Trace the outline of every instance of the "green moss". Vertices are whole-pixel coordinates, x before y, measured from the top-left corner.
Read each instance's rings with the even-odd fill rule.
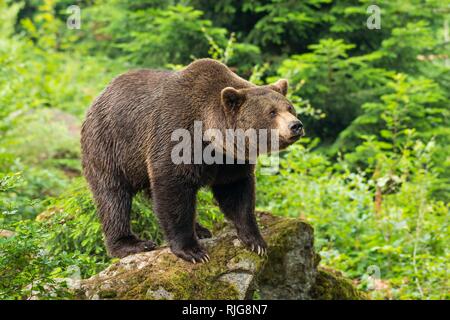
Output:
[[[341,273],[328,268],[320,267],[317,275],[316,282],[311,291],[311,297],[316,300],[365,300],[369,298],[362,292],[355,288],[353,284],[347,279],[343,277]]]
[[[259,219],[264,228],[262,228],[262,233],[268,244],[269,249],[268,254],[268,259],[269,263],[265,266],[264,272],[260,276],[260,278],[264,283],[273,284],[284,282],[284,278],[285,273],[279,269],[283,267],[283,260],[287,251],[291,250],[296,244],[294,238],[298,236],[298,232],[306,228],[311,229],[311,235],[313,231],[311,227],[302,220],[298,219],[285,218],[281,219],[267,213],[259,213]]]
[[[112,290],[103,290],[99,292],[99,298],[104,299],[112,299],[116,297],[117,295],[116,291]]]
[[[126,276],[135,278],[135,284],[131,283],[132,290],[123,293],[123,295],[118,297],[120,299],[150,299],[153,297],[147,295],[148,290],[155,291],[162,287],[173,295],[174,299],[188,299],[195,296],[199,299],[233,299],[237,298],[237,291],[230,284],[221,281],[217,281],[216,275],[221,273],[223,267],[218,262],[207,264],[190,265],[189,263],[179,260],[171,256],[166,256],[163,262],[159,263],[159,267],[166,271],[162,274],[151,274],[151,267],[145,268],[139,271],[139,273],[133,275],[129,274]],[[212,260],[217,259],[217,254],[211,253]]]

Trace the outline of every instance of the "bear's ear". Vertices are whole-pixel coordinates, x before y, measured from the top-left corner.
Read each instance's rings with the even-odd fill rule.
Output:
[[[231,110],[236,110],[244,103],[245,99],[245,94],[231,87],[225,87],[221,92],[221,99],[224,106]]]
[[[286,96],[288,88],[288,81],[285,79],[280,79],[275,83],[270,85],[270,87],[271,89],[280,93]]]

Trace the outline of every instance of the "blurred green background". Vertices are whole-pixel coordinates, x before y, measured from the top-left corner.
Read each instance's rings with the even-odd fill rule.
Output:
[[[210,57],[226,63],[233,71],[259,85],[286,77],[290,83],[289,98],[294,102],[307,130],[307,137],[281,154],[280,172],[272,175],[257,174],[257,208],[279,215],[305,218],[315,227],[315,244],[324,265],[340,270],[373,299],[449,299],[449,135],[450,55],[449,45],[450,1],[388,0],[375,2],[381,10],[381,29],[368,29],[367,22],[373,12],[366,11],[373,1],[358,0],[315,0],[293,1],[271,0],[192,0],[178,1],[148,0],[48,0],[0,1],[0,299],[70,298],[70,293],[55,279],[73,274],[74,265],[83,277],[89,277],[110,263],[103,246],[100,225],[80,168],[79,128],[88,106],[113,77],[127,70],[140,67],[178,69],[198,58]],[[139,196],[133,203],[133,228],[141,236],[163,241],[149,203]],[[208,190],[200,192],[198,213],[204,224],[211,225],[222,218]],[[66,24],[72,13],[66,9],[75,3],[81,10],[81,29],[69,29]]]

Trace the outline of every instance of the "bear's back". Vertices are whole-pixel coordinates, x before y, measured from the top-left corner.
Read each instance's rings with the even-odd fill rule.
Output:
[[[187,81],[195,89],[199,89],[200,91],[207,90],[212,94],[220,94],[221,90],[226,87],[233,87],[238,89],[253,87],[255,85],[240,77],[232,71],[225,65],[222,63],[212,59],[200,59],[193,62],[179,72],[178,70],[179,77]],[[197,90],[193,92],[198,92]]]

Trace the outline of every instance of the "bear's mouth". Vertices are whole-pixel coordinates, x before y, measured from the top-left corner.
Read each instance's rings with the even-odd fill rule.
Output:
[[[291,143],[295,142],[305,135],[305,132],[303,128],[298,134],[294,135],[289,138],[289,142]]]

